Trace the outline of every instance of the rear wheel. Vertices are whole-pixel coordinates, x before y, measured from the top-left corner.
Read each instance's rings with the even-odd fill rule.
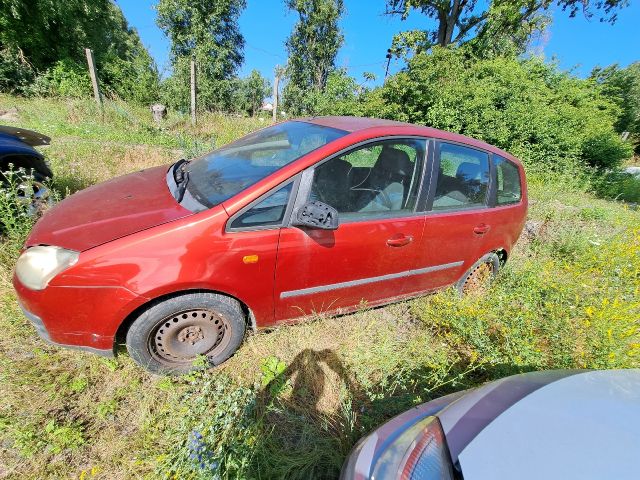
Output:
[[[228,359],[241,344],[245,331],[245,317],[239,302],[227,296],[211,293],[190,293],[167,299],[152,306],[141,314],[133,323],[127,332],[126,341],[127,349],[132,358],[143,367],[153,373],[166,374],[176,374],[185,373],[192,369],[193,363],[199,356],[205,356],[212,365],[217,365]]]
[[[480,258],[465,274],[458,282],[456,287],[461,295],[481,295],[487,292],[490,286],[493,282],[500,268],[500,259],[498,255],[492,252]]]

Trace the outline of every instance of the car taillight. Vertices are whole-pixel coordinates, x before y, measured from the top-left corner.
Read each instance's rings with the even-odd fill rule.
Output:
[[[371,478],[376,480],[389,479],[414,480],[454,480],[452,465],[442,429],[440,423],[436,417],[432,416],[424,419],[412,426],[404,432],[388,446],[377,461]]]

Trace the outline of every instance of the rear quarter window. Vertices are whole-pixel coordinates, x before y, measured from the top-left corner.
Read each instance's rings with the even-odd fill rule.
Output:
[[[512,162],[499,156],[494,156],[494,160],[496,171],[496,204],[499,205],[517,203],[522,199],[521,182],[519,168]]]

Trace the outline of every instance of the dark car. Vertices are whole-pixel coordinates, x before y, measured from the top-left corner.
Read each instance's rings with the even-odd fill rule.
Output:
[[[512,376],[486,384],[478,388],[452,394],[414,408],[394,418],[358,442],[344,466],[341,480],[389,479],[418,480],[505,480],[509,479],[530,480],[588,480],[605,479],[628,480],[640,478],[640,369],[601,371],[573,370],[537,372]]]
[[[30,202],[30,213],[36,213],[50,198],[49,189],[45,186],[45,182],[54,176],[43,155],[33,147],[49,145],[51,138],[33,131],[9,126],[0,125],[0,183],[5,186],[11,180],[7,177],[12,175],[20,183],[28,182],[30,188],[22,188],[18,185],[19,194],[24,196],[24,202]]]
[[[295,320],[315,312],[340,313],[414,297],[455,284],[463,292],[483,287],[506,261],[523,228],[528,207],[524,169],[516,157],[484,142],[430,128],[384,120],[347,117],[316,117],[273,125],[192,161],[148,169],[102,183],[69,196],[45,214],[34,227],[16,267],[14,285],[23,308],[44,338],[55,343],[112,356],[117,336],[124,337],[132,358],[149,370],[162,373],[188,371],[199,354],[207,356],[214,365],[226,361],[241,344],[247,327],[257,329]]]

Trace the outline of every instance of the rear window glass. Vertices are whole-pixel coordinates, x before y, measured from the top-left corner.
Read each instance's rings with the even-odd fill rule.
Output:
[[[510,161],[498,156],[494,156],[494,161],[496,169],[497,191],[496,201],[497,205],[501,205],[520,202],[522,193],[521,190],[521,181],[518,167]]]

